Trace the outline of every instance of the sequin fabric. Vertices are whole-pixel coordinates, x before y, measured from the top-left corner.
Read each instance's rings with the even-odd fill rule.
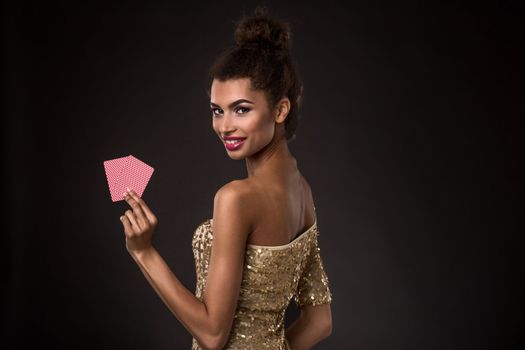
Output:
[[[276,246],[262,246],[247,244],[243,273],[238,304],[229,338],[224,349],[259,349],[286,350],[290,349],[285,337],[284,315],[287,307],[292,298],[299,307],[308,304],[317,305],[331,302],[332,298],[327,275],[324,270],[318,242],[319,231],[316,220],[313,226],[286,245]],[[212,219],[207,219],[195,229],[192,240],[192,248],[195,261],[196,275],[195,296],[202,301],[204,294],[213,239]],[[192,350],[202,350],[196,339],[192,338]]]

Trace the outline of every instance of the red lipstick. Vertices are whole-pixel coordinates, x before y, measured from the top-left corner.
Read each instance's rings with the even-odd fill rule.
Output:
[[[226,136],[228,137],[223,137],[223,141],[225,145],[226,148],[231,151],[236,150],[237,150],[241,147],[244,142],[246,138],[233,136]]]

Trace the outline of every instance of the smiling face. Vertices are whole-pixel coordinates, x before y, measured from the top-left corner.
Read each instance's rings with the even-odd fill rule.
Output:
[[[213,128],[223,143],[227,152],[232,159],[243,159],[258,152],[272,141],[275,131],[275,122],[282,123],[281,119],[269,108],[266,96],[262,90],[251,90],[249,77],[224,81],[213,80],[210,92],[210,106],[212,114]],[[230,145],[224,140],[230,138],[241,138],[245,141],[236,141]]]

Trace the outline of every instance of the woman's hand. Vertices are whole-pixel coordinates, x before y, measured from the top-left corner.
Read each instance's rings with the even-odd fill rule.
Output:
[[[124,226],[124,230],[126,238],[126,249],[132,254],[140,253],[149,249],[152,248],[151,238],[152,234],[158,223],[156,216],[152,212],[146,204],[143,199],[138,196],[134,191],[127,188],[127,191],[123,194],[125,199],[132,209],[128,209],[121,218],[120,218]]]

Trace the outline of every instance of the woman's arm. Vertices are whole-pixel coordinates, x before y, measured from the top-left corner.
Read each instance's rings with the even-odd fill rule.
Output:
[[[310,305],[306,305],[301,308],[300,316],[286,329],[286,338],[291,350],[305,350],[310,348],[331,334],[332,326],[331,308],[330,303],[323,304],[314,306]]]
[[[127,247],[129,252],[140,268],[148,281],[166,305],[188,331],[192,334],[202,347],[209,349],[219,349],[223,347],[229,336],[238,299],[242,277],[246,239],[249,232],[249,221],[241,211],[244,203],[242,196],[233,185],[226,185],[219,190],[214,199],[214,238],[208,270],[208,274],[202,302],[180,282],[157,251],[151,244],[151,234],[156,224],[156,218],[141,198],[132,192],[125,198],[134,210],[127,211],[123,221],[125,228]]]
[[[151,248],[135,253],[131,252],[131,255],[142,271],[147,280],[165,304],[181,323],[199,342],[203,347],[214,348],[213,344],[217,342],[215,339],[215,331],[213,326],[205,304],[200,301],[196,296],[185,287],[174,274],[155,248]]]

